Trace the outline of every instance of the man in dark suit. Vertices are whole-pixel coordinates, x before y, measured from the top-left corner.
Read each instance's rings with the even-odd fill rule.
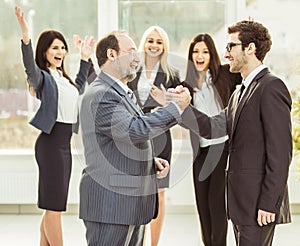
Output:
[[[230,72],[240,72],[243,78],[242,86],[234,92],[226,109],[217,116],[209,117],[190,106],[183,113],[183,124],[199,135],[209,138],[221,136],[227,133],[229,137],[229,152],[227,168],[227,194],[228,216],[232,220],[237,246],[259,246],[272,245],[273,237],[276,223],[290,223],[290,217],[287,187],[287,181],[292,152],[291,123],[290,119],[291,97],[283,81],[269,72],[268,68],[262,63],[272,44],[268,30],[262,24],[252,21],[241,21],[228,28],[229,35],[225,57],[230,61]],[[180,93],[180,89],[174,91]]]
[[[185,92],[184,101],[178,98],[176,103],[172,102],[153,113],[144,114],[135,102],[132,92],[127,86],[127,82],[134,78],[139,60],[136,53],[136,47],[133,41],[126,33],[116,32],[108,35],[98,42],[97,46],[96,55],[101,72],[95,81],[89,87],[83,98],[80,114],[80,118],[86,166],[83,173],[80,185],[80,216],[86,227],[86,238],[89,246],[119,246],[130,245],[138,246],[143,244],[144,226],[157,216],[158,207],[157,196],[157,178],[162,178],[167,175],[169,167],[168,161],[158,158],[154,158],[152,148],[151,139],[167,130],[181,121],[180,113],[187,107],[190,101],[188,89]]]

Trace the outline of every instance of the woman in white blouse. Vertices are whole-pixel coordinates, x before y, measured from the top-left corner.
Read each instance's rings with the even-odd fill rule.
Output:
[[[202,240],[205,246],[225,246],[227,233],[227,221],[225,205],[225,171],[228,152],[226,142],[228,138],[227,136],[215,139],[207,139],[197,136],[190,130],[190,135],[193,152],[193,175],[196,203],[201,226]],[[188,60],[186,76],[183,86],[187,86],[192,97],[191,103],[199,110],[210,116],[218,114],[221,110],[227,106],[230,97],[237,85],[241,83],[242,79],[239,73],[234,74],[229,71],[229,64],[222,65],[213,40],[209,34],[203,33],[195,36],[192,40],[189,46]]]
[[[72,162],[70,147],[70,142],[73,130],[73,126],[77,121],[77,112],[76,108],[79,91],[82,90],[89,73],[90,65],[89,58],[92,52],[94,44],[94,39],[87,36],[81,46],[81,59],[79,72],[74,83],[64,70],[64,59],[68,51],[68,46],[62,34],[54,30],[47,30],[40,34],[37,44],[35,58],[34,59],[32,46],[28,31],[28,26],[23,14],[19,7],[15,7],[15,14],[18,20],[22,33],[22,54],[28,83],[35,96],[41,101],[40,107],[33,118],[30,122],[33,126],[42,131],[36,140],[35,149],[35,155],[39,170],[38,203],[39,208],[44,209],[44,213],[41,221],[40,230],[40,246],[53,245],[59,246],[63,245],[61,218],[62,211],[66,211],[66,207]]]
[[[150,26],[144,33],[140,42],[139,51],[142,57],[140,67],[134,80],[128,83],[129,88],[134,92],[138,102],[144,113],[150,112],[161,105],[155,101],[151,94],[151,89],[153,85],[159,88],[162,86],[166,88],[174,88],[180,84],[179,74],[178,70],[168,64],[169,40],[168,36],[164,29],[158,26]],[[159,210],[157,218],[150,222],[151,238],[151,245],[154,246],[158,244],[159,239],[163,223],[165,207],[164,188],[169,187],[169,174],[166,178],[159,180]],[[172,145],[170,130],[153,139],[153,147],[155,156],[171,161]]]

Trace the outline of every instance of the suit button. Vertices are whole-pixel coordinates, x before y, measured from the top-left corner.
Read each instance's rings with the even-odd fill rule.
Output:
[[[231,153],[237,151],[233,148],[229,148],[228,152]]]

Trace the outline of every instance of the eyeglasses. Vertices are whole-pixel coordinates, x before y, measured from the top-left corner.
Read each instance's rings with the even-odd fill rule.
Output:
[[[135,50],[119,50],[120,53],[124,53],[128,55],[132,55],[134,57],[138,57],[138,52]]]
[[[238,45],[243,45],[243,43],[228,43],[226,46],[227,53],[228,52],[230,52],[232,48]]]

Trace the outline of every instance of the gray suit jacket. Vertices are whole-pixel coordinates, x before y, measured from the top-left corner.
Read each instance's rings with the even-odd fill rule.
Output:
[[[97,79],[91,84],[83,98],[80,114],[80,118],[86,165],[82,177],[80,185],[80,218],[90,221],[115,224],[137,225],[146,224],[157,215],[157,182],[152,150],[151,139],[178,123],[181,118],[175,105],[171,104],[151,114],[144,114],[132,101],[124,90],[109,76],[101,72]]]
[[[27,44],[22,43],[22,49],[23,61],[26,71],[28,84],[33,87],[36,93],[37,97],[41,102],[40,106],[38,110],[33,118],[30,122],[31,125],[44,132],[50,134],[55,123],[57,118],[58,98],[58,90],[57,85],[52,75],[45,71],[39,68],[35,62],[33,52],[31,41]],[[75,80],[76,86],[79,92],[82,92],[85,83],[88,77],[89,70],[91,63],[81,60],[80,63],[80,68]],[[74,129],[76,133],[76,125]]]
[[[271,74],[266,67],[254,78],[240,102],[238,100],[240,89],[237,89],[233,94],[226,109],[221,114],[211,118],[193,108],[192,106],[186,109],[182,116],[184,125],[192,129],[196,134],[207,137],[216,136],[222,136],[225,129],[229,137],[229,161],[227,181],[228,201],[227,199],[229,215],[233,223],[240,225],[257,225],[257,213],[258,209],[276,213],[276,223],[285,223],[290,222],[289,199],[288,200],[287,181],[292,153],[291,121],[290,117],[291,103],[291,97],[283,81]]]

